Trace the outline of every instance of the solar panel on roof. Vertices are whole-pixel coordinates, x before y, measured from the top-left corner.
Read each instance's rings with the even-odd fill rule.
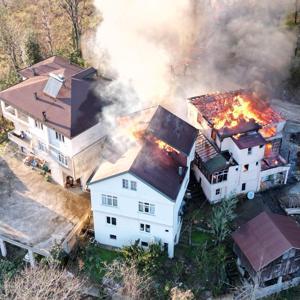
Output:
[[[64,82],[64,78],[62,76],[50,73],[49,76],[49,78],[45,87],[43,91],[44,93],[53,98],[56,98]]]

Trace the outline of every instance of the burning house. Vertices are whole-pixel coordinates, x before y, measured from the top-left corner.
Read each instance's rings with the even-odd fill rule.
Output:
[[[140,240],[141,245],[147,247],[149,243],[160,242],[167,249],[169,257],[174,257],[174,245],[178,243],[182,224],[182,216],[184,203],[183,199],[189,182],[190,166],[194,158],[197,129],[162,107],[158,106],[134,114],[121,120],[120,124],[125,134],[108,143],[103,152],[103,161],[89,182],[94,220],[95,238],[100,243],[117,247],[121,247]]]
[[[197,138],[195,160],[193,167],[196,177],[209,201],[214,203],[233,194],[252,192],[266,189],[279,184],[285,184],[288,178],[289,166],[285,160],[280,154],[280,150],[282,138],[282,132],[286,121],[265,102],[249,91],[240,90],[227,93],[218,93],[190,98],[188,105],[188,117],[192,124],[199,129],[201,133]]]

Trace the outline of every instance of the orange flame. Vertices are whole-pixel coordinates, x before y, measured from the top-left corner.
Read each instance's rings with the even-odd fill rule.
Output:
[[[254,120],[260,124],[264,122],[260,115],[258,111],[254,109],[251,101],[245,99],[241,96],[235,96],[233,100],[230,99],[222,112],[217,116],[213,119],[214,127],[217,129],[224,128],[222,127],[232,128],[236,127],[240,122],[242,120],[247,121]]]
[[[178,151],[166,143],[161,140],[157,139],[156,138],[155,142],[158,146],[159,148],[168,152],[174,152],[179,153],[179,151]]]

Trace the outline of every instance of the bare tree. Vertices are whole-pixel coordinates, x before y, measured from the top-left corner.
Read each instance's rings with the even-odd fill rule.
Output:
[[[295,0],[295,11],[294,18],[294,22],[297,26],[298,22],[298,14],[299,4],[299,0]]]
[[[106,271],[105,275],[103,279],[103,283],[108,296],[112,296],[116,294],[125,297],[130,297],[130,299],[134,300],[151,299],[151,295],[153,298],[154,284],[151,277],[147,273],[139,274],[137,266],[133,262],[128,264],[127,265],[124,261],[116,260],[110,264],[106,265]]]
[[[77,300],[81,299],[81,293],[83,282],[77,278],[70,275],[67,271],[59,269],[58,267],[45,265],[34,268],[28,268],[23,271],[12,280],[6,280],[4,283],[2,292],[0,289],[0,299],[7,300],[37,300],[60,299],[60,300],[69,299]]]
[[[18,41],[16,40],[18,35],[16,29],[16,24],[12,24],[8,19],[6,16],[10,14],[5,10],[0,8],[0,49],[5,53],[8,58],[9,56],[10,63],[12,68],[16,71],[18,70],[20,64],[22,63],[21,58],[21,50]]]
[[[81,55],[81,50],[80,43],[82,32],[82,20],[85,8],[86,1],[84,0],[60,0],[60,6],[66,13],[72,25],[72,33],[74,49]]]
[[[50,24],[49,15],[47,14],[45,5],[43,5],[41,9],[42,13],[42,17],[41,22],[43,30],[44,28],[46,38],[46,42],[47,44],[51,55],[53,55],[53,41],[51,29]]]

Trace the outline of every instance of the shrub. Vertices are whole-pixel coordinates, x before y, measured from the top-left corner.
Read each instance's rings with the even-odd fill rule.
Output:
[[[8,279],[4,281],[2,295],[0,291],[0,299],[7,300],[34,300],[63,299],[70,299],[77,300],[81,299],[81,291],[83,286],[83,282],[66,271],[54,266],[49,266],[51,267],[45,265],[34,268],[27,268],[12,279]]]
[[[129,297],[133,300],[155,299],[154,292],[155,294],[154,283],[150,275],[146,273],[141,274],[138,269],[138,266],[132,261],[128,263],[122,260],[115,260],[110,264],[106,264],[106,271],[102,281],[107,295],[111,297],[116,294],[123,296]]]
[[[148,272],[152,274],[157,271],[160,267],[165,256],[161,248],[161,244],[150,244],[148,250],[139,245],[139,239],[134,244],[124,247],[121,252],[123,254],[125,261],[130,264],[133,262],[141,272]]]

